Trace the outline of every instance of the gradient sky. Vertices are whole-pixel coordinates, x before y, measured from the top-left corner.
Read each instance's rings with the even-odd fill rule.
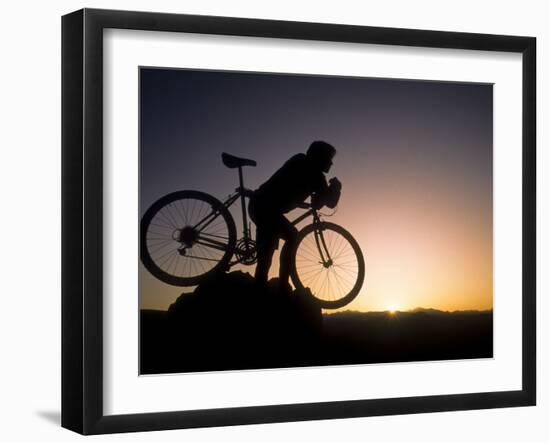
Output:
[[[245,186],[255,189],[296,152],[304,152],[313,140],[325,140],[334,145],[338,151],[328,177],[337,176],[343,184],[342,195],[336,214],[329,219],[349,230],[361,246],[366,260],[366,279],[359,296],[344,309],[368,311],[422,307],[446,310],[491,309],[493,304],[492,275],[492,168],[493,100],[492,85],[484,84],[276,74],[140,68],[141,165],[140,178],[140,217],[156,199],[174,190],[193,189],[205,191],[222,200],[237,186],[237,173],[223,166],[220,156],[222,151],[257,160],[257,168],[245,168]],[[166,285],[155,278],[140,264],[140,307],[150,309],[166,309],[182,293],[191,289]],[[240,227],[239,207],[234,205],[232,212]],[[252,275],[255,267],[242,267]]]

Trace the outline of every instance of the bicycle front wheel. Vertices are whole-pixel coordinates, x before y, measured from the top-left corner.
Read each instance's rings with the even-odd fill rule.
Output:
[[[313,297],[319,301],[322,308],[329,309],[336,309],[344,306],[351,302],[358,294],[363,285],[365,274],[365,264],[363,255],[357,242],[348,231],[338,225],[328,222],[322,222],[307,226],[299,232],[295,247],[295,253],[291,254],[291,278],[296,288],[302,290],[309,288]]]
[[[178,286],[187,286],[199,284],[200,280],[218,271],[225,270],[235,250],[236,238],[236,228],[233,218],[225,206],[218,200],[208,194],[196,191],[179,191],[165,196],[158,200],[145,212],[140,224],[140,256],[143,264],[154,276],[166,283]]]

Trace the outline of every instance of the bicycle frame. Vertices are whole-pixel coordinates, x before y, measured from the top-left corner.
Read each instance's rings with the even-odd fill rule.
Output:
[[[242,227],[243,238],[246,242],[252,239],[249,227],[246,199],[251,197],[253,191],[244,187],[243,180],[242,168],[238,167],[239,177],[239,186],[222,204],[227,210],[238,200],[240,200],[242,213],[242,217],[243,229]],[[315,240],[323,265],[327,267],[333,263],[321,231],[315,230]],[[316,225],[321,222],[320,216],[317,210],[307,203],[302,203],[297,207],[307,210],[290,223],[295,226],[307,218],[313,216],[313,224]],[[196,224],[193,228],[199,230],[204,229],[217,218],[220,212],[216,211],[208,215]],[[225,250],[225,244],[214,239],[210,238],[201,238],[198,243],[221,250]]]
[[[229,196],[222,204],[227,208],[231,207],[237,200],[241,200],[243,223],[243,237],[246,239],[250,239],[250,230],[248,227],[248,215],[246,209],[245,199],[250,197],[253,191],[245,188],[237,188],[235,193]],[[312,208],[310,204],[304,203],[297,207],[308,210],[290,222],[294,226],[311,216],[313,217],[313,223],[315,224],[321,222],[320,217],[316,209]],[[217,213],[213,215],[217,215]]]
[[[229,196],[223,203],[224,207],[228,209],[231,206],[240,198],[241,203],[243,227],[243,237],[246,241],[251,239],[250,231],[248,221],[248,217],[245,198],[250,197],[253,191],[250,190],[244,187],[244,182],[242,170],[242,167],[238,167],[239,181],[239,187],[235,189],[235,193]],[[196,229],[203,229],[209,225],[219,214],[216,212],[207,216],[202,220],[197,223],[194,227]]]

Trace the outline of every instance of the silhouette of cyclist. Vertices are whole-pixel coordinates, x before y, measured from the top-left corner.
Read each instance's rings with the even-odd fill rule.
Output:
[[[283,238],[291,246],[296,240],[298,231],[284,215],[297,207],[309,197],[314,208],[319,209],[324,206],[334,208],[338,202],[341,190],[341,182],[336,178],[332,178],[328,185],[324,174],[330,170],[336,150],[332,145],[323,141],[314,141],[309,147],[306,154],[300,153],[293,156],[263,184],[252,194],[248,208],[250,216],[256,226],[256,236],[258,260],[255,272],[255,279],[261,283],[266,283],[274,252],[278,248],[279,238]],[[281,254],[280,259],[280,284],[288,284],[290,273],[290,258]],[[292,246],[286,251],[292,251]]]

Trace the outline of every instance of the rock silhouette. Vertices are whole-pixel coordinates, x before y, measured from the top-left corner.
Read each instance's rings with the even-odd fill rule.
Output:
[[[284,367],[309,365],[318,353],[323,319],[321,309],[313,298],[302,292],[293,290],[288,285],[279,285],[278,279],[271,279],[267,285],[260,285],[248,274],[238,271],[225,274],[220,273],[204,281],[191,293],[184,293],[171,305],[166,313],[159,311],[141,311],[141,373],[153,373]]]
[[[191,292],[182,294],[166,311],[141,310],[140,320],[140,374],[151,374],[352,364],[479,358],[491,358],[493,354],[493,311],[463,311],[449,312],[421,308],[405,312],[360,312],[348,311],[324,314],[313,298],[306,293],[296,291],[274,279],[261,286],[248,274],[239,271],[214,276],[204,281]]]

